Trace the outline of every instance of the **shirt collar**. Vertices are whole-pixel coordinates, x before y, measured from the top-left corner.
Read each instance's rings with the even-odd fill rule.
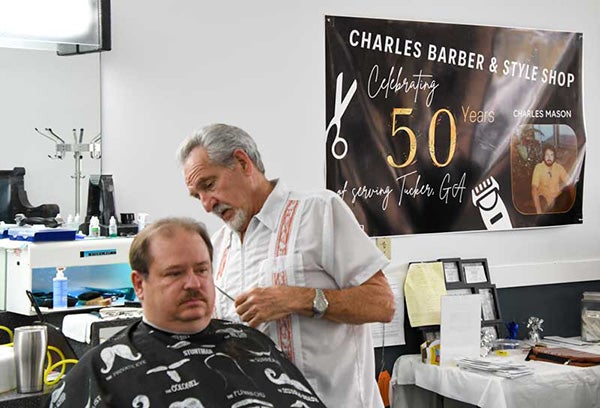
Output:
[[[270,182],[274,184],[274,188],[265,201],[260,211],[255,216],[258,220],[266,226],[272,231],[275,231],[282,211],[284,206],[287,201],[290,192],[282,181],[275,179],[270,181]]]
[[[148,320],[145,315],[143,315],[142,320],[145,324],[156,330],[158,330],[171,335],[179,335],[192,336],[203,332],[207,329],[205,328],[197,332],[188,333],[186,332],[177,332],[163,328],[149,321]],[[207,327],[212,323],[212,318],[211,321]]]

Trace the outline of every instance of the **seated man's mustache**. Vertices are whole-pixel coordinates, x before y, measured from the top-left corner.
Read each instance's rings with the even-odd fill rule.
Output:
[[[185,296],[180,300],[179,304],[182,304],[188,301],[193,300],[205,300],[204,296],[201,295],[198,291],[188,290]]]

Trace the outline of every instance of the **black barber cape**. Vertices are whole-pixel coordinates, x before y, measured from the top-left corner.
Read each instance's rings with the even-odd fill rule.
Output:
[[[77,408],[81,407],[190,408],[211,408],[292,407],[297,408],[324,407],[324,405],[298,369],[278,350],[269,338],[256,330],[243,325],[213,319],[207,328],[198,334],[184,335],[165,333],[139,321],[84,355],[57,386],[49,401],[49,407]]]

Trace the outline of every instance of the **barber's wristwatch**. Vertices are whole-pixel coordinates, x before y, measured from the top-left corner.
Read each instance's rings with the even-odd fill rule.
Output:
[[[313,317],[318,319],[323,317],[327,310],[329,305],[329,303],[322,289],[317,288],[315,291],[315,295],[312,308],[313,310]]]

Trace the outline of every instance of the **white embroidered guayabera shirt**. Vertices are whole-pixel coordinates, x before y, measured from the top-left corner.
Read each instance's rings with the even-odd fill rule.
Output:
[[[233,297],[255,287],[281,285],[328,289],[348,288],[361,285],[389,262],[363,231],[348,207],[335,192],[326,190],[312,193],[301,193],[288,190],[278,181],[258,214],[251,219],[242,244],[238,235],[225,226],[215,233],[212,239],[214,246],[214,273],[217,286]],[[375,380],[375,365],[371,335],[368,325],[341,324],[322,319],[315,319],[294,314],[278,321],[260,325],[259,329],[269,335],[300,369],[328,407],[384,407]],[[216,317],[239,321],[233,301],[217,292]]]

